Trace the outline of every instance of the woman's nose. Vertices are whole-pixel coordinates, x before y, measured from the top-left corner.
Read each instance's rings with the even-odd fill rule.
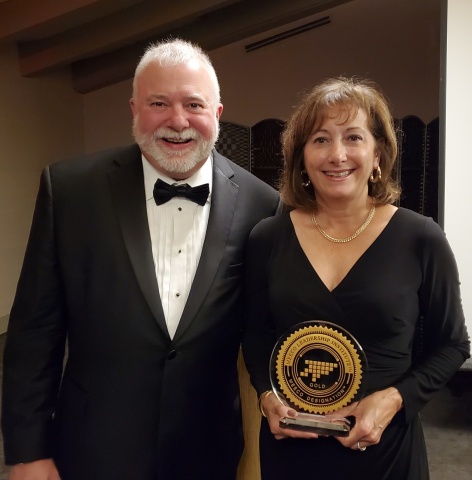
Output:
[[[342,162],[346,160],[347,158],[347,151],[345,146],[342,141],[333,141],[330,152],[330,160],[334,162]]]

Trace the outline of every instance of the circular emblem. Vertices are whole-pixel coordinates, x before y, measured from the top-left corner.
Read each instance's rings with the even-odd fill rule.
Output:
[[[272,354],[271,365],[271,378],[275,393],[281,394],[290,405],[297,410],[317,414],[321,414],[333,412],[360,398],[362,393],[361,382],[363,373],[367,366],[366,359],[361,347],[351,334],[333,323],[321,321],[311,321],[295,325],[279,339]]]

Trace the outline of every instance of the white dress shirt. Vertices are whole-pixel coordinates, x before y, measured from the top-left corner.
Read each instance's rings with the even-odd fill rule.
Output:
[[[174,337],[183,311],[187,301],[200,258],[206,232],[210,210],[212,186],[212,155],[194,175],[182,181],[177,181],[160,173],[142,156],[148,220],[152,245],[152,251],[159,292],[170,337]],[[201,206],[183,197],[175,197],[161,205],[157,206],[153,197],[153,191],[154,185],[158,178],[170,184],[187,184],[194,187],[208,182],[210,189],[210,194],[205,205]]]

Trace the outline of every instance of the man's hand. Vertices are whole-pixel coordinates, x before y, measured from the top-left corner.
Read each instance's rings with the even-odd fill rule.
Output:
[[[60,476],[52,459],[44,459],[31,462],[15,465],[11,468],[8,480],[60,480]]]

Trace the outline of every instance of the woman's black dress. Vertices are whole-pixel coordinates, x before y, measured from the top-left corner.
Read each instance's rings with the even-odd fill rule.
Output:
[[[300,246],[288,213],[264,220],[253,231],[249,240],[246,266],[249,308],[248,321],[243,344],[245,359],[252,382],[259,394],[271,388],[268,371],[269,360],[272,349],[279,336],[292,325],[314,319],[331,321],[348,330],[361,344],[367,356],[369,372],[366,378],[367,393],[395,386],[403,396],[404,406],[384,431],[380,443],[362,452],[344,447],[334,438],[275,440],[263,418],[260,439],[262,480],[292,479],[355,480],[425,480],[429,478],[425,444],[418,413],[437,390],[441,388],[468,357],[469,345],[460,298],[458,274],[454,258],[443,232],[435,222],[411,211],[399,208],[384,230],[333,291],[329,291],[315,272]],[[415,363],[414,346],[417,338],[421,339],[421,359]],[[424,318],[420,326],[418,320]]]

